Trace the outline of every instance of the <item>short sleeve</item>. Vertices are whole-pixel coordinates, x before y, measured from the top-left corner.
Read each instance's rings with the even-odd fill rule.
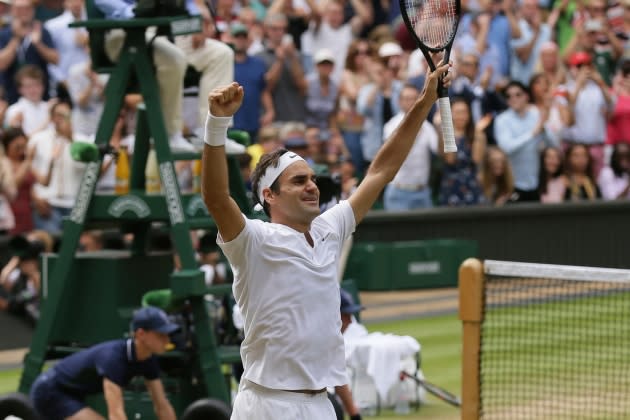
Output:
[[[260,220],[251,220],[243,215],[245,221],[245,225],[242,231],[235,238],[228,242],[224,242],[220,235],[217,236],[217,243],[220,247],[231,264],[237,267],[245,265],[249,253],[252,249],[256,249],[264,236],[264,222]]]
[[[111,347],[107,347],[96,358],[95,365],[98,375],[109,380],[114,383],[122,387],[126,385],[127,360],[125,352],[111,351]]]
[[[147,380],[155,380],[160,378],[160,370],[158,361],[157,357],[154,356],[143,362],[142,371],[142,376]]]
[[[337,232],[342,242],[346,240],[354,231],[356,227],[356,222],[353,209],[347,200],[343,200],[338,204],[326,211],[316,219],[320,223],[324,223]]]

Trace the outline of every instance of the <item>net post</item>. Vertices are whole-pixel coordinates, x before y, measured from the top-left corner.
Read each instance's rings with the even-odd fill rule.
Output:
[[[459,317],[462,322],[462,397],[461,420],[478,420],[480,412],[480,356],[481,334],[481,323],[483,319],[483,296],[484,276],[483,265],[481,261],[470,257],[462,263],[459,269]]]

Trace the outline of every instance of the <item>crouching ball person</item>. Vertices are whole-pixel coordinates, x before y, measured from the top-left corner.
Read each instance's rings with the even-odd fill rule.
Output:
[[[445,85],[449,84],[448,63],[428,74],[424,92],[408,113],[390,140],[385,143],[371,164],[366,176],[351,197],[320,214],[319,195],[314,172],[301,157],[283,149],[264,155],[252,175],[253,194],[270,219],[270,223],[246,218],[229,194],[225,147],[226,131],[231,118],[241,105],[245,93],[239,84],[235,83],[209,92],[209,114],[207,119],[203,157],[202,190],[205,203],[219,230],[217,241],[232,267],[234,275],[233,292],[243,317],[245,338],[240,347],[244,370],[233,408],[232,420],[336,420],[333,408],[327,397],[326,388],[344,386],[347,380],[340,315],[340,296],[337,272],[338,261],[343,243],[363,218],[388,182],[392,180],[409,152],[420,127],[437,98],[438,79],[443,76]]]
[[[124,408],[123,389],[134,376],[143,376],[154,406],[157,418],[161,420],[175,420],[176,416],[172,406],[166,397],[160,377],[160,371],[156,355],[165,352],[170,341],[169,336],[178,330],[179,326],[171,322],[163,310],[153,307],[144,307],[135,312],[132,323],[134,334],[133,338],[114,340],[101,343],[76,353],[63,359],[52,368],[38,376],[31,389],[31,400],[42,419],[51,420],[78,420],[105,419],[101,415],[86,405],[85,398],[90,395],[103,393],[106,400],[108,419],[127,419]]]

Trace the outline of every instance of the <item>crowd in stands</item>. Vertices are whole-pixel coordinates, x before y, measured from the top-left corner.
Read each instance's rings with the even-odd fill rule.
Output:
[[[434,109],[421,129],[408,159],[382,197],[384,210],[406,210],[436,206],[503,205],[516,202],[555,203],[565,201],[630,198],[630,0],[466,0],[452,54],[454,78],[449,93],[458,153],[443,154],[440,114]],[[188,0],[188,11],[203,16],[203,32],[154,43],[154,61],[171,149],[199,150],[207,107],[205,94],[213,87],[234,79],[246,89],[245,101],[234,118],[232,129],[248,132],[252,145],[227,152],[239,155],[245,182],[262,154],[284,146],[340,181],[341,199],[351,194],[373,157],[420,93],[428,65],[401,21],[398,1],[382,0]],[[91,64],[88,31],[67,24],[87,18],[84,0],[0,0],[0,119],[2,123],[0,155],[0,234],[27,235],[35,231],[58,236],[75,200],[85,165],[70,158],[70,143],[78,141],[93,142],[104,106],[108,74],[99,73]],[[133,155],[136,110],[143,98],[129,92],[109,143],[114,150],[124,147]],[[105,16],[115,19],[133,18],[133,4],[114,0],[94,0]],[[113,192],[116,161],[106,156],[96,190]],[[190,191],[194,162],[175,163],[181,189]],[[114,33],[103,46],[111,60],[117,59],[122,39]],[[191,70],[198,75],[192,86],[184,86],[183,75]]]

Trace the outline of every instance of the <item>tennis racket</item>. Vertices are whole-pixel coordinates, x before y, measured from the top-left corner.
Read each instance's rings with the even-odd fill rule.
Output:
[[[459,407],[461,406],[461,402],[460,398],[436,385],[432,384],[421,379],[404,371],[401,371],[401,378],[406,377],[411,379],[415,381],[418,385],[422,386],[425,390],[438,398],[454,406]]]
[[[436,67],[430,53],[444,52],[443,64],[449,61],[452,44],[456,34],[461,10],[460,0],[399,0],[402,17],[408,30],[426,59],[431,71],[435,71]],[[457,147],[455,141],[451,112],[450,102],[447,89],[443,85],[438,86],[439,105],[444,143],[444,152],[457,152]]]

